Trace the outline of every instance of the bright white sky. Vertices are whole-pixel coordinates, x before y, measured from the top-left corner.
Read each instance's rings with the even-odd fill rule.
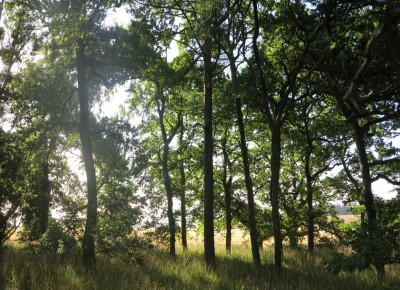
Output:
[[[115,89],[108,102],[104,102],[100,108],[104,115],[109,117],[119,115],[121,106],[127,108],[127,103],[129,99],[129,95],[127,91],[129,87],[129,83],[124,85],[118,85]],[[116,24],[120,26],[127,27],[132,19],[130,15],[127,10],[127,7],[123,5],[122,7],[116,8],[108,11],[107,16],[104,23],[108,26],[112,26]],[[172,41],[169,48],[167,50],[167,61],[170,62],[179,54],[178,46],[176,41]],[[137,118],[136,122],[138,122],[140,118]]]

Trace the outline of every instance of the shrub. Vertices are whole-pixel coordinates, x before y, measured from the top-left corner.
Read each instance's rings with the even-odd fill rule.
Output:
[[[54,254],[62,254],[71,250],[75,248],[77,243],[74,237],[65,231],[60,223],[59,223],[54,219],[50,219],[46,232],[41,236],[36,247],[37,251],[45,251]]]

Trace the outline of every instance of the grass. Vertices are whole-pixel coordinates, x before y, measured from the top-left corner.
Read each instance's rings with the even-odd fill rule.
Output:
[[[2,251],[1,256],[0,289],[21,290],[34,290],[55,289],[59,290],[100,289],[208,289],[274,289],[278,290],[293,289],[355,289],[394,289],[400,284],[400,279],[396,277],[400,268],[393,266],[388,269],[388,277],[382,285],[378,283],[373,272],[369,271],[347,274],[334,275],[326,271],[322,262],[329,254],[327,250],[318,249],[313,257],[309,257],[304,249],[285,249],[284,265],[281,273],[277,272],[273,266],[273,257],[272,248],[266,248],[262,253],[263,266],[260,270],[253,266],[249,247],[243,244],[234,246],[231,255],[227,255],[222,247],[217,245],[217,268],[210,270],[205,267],[201,249],[195,247],[187,253],[180,252],[175,259],[170,258],[167,252],[161,248],[141,252],[132,257],[125,255],[116,256],[106,255],[98,255],[96,273],[86,274],[77,255],[73,254],[66,256],[53,256],[46,254],[33,254],[25,248],[14,246],[5,247]]]

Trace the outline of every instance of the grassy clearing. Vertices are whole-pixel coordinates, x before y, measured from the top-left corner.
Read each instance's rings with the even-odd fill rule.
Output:
[[[179,253],[176,259],[171,259],[166,251],[159,249],[138,253],[133,257],[122,255],[118,257],[104,255],[97,258],[97,272],[92,274],[86,274],[75,254],[63,257],[40,254],[32,254],[24,248],[10,247],[3,248],[0,282],[0,289],[29,289],[33,290],[54,289],[60,290],[85,289],[204,289],[274,289],[278,290],[293,289],[380,289],[399,289],[400,279],[396,277],[400,267],[394,267],[388,268],[388,276],[384,284],[378,284],[372,271],[358,273],[335,275],[327,272],[321,263],[328,255],[327,250],[317,250],[315,257],[309,257],[304,250],[297,250],[285,249],[284,269],[279,274],[272,265],[273,257],[271,248],[266,248],[262,253],[263,265],[262,269],[257,269],[252,265],[250,250],[246,245],[234,247],[231,256],[226,255],[222,247],[217,247],[217,256],[218,268],[211,270],[206,268],[203,262],[204,258],[200,250],[193,249],[187,253]]]

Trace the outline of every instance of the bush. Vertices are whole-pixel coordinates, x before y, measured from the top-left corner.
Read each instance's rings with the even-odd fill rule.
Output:
[[[400,263],[400,217],[398,210],[400,203],[400,198],[395,198],[387,201],[380,199],[376,199],[377,215],[377,219],[373,222],[366,221],[342,225],[343,239],[344,244],[351,247],[352,253],[348,256],[341,254],[334,254],[331,260],[327,262],[328,269],[338,274],[341,270],[350,272],[356,269],[361,270],[367,269],[372,266],[379,267],[389,264]],[[360,206],[356,209],[361,212],[365,209]]]
[[[42,235],[38,242],[36,249],[39,251],[45,251],[54,254],[62,254],[71,250],[75,248],[77,243],[74,237],[65,231],[60,223],[53,219],[52,218],[49,222],[46,232]]]

